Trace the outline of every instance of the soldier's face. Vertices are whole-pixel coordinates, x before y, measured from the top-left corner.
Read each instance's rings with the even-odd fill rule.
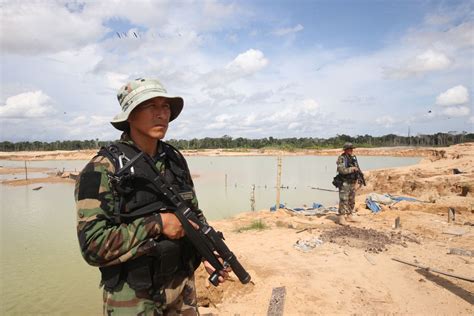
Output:
[[[133,110],[129,117],[128,121],[130,125],[130,130],[133,135],[140,135],[156,139],[163,139],[166,133],[171,113],[170,106],[167,99],[162,97],[157,97],[146,101]]]
[[[353,153],[353,149],[351,148],[349,149],[347,149],[345,150],[347,154],[352,155]]]

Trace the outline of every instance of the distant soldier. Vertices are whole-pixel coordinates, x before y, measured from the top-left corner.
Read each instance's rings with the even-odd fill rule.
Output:
[[[338,223],[342,225],[347,225],[346,220],[350,222],[357,222],[354,217],[353,212],[355,204],[355,194],[357,181],[365,185],[365,181],[361,172],[360,171],[356,156],[352,154],[354,147],[352,143],[345,143],[343,146],[343,153],[337,158],[337,168],[339,183],[338,182],[339,194],[339,206]]]
[[[91,265],[99,267],[102,276],[100,284],[104,286],[103,315],[198,315],[194,276],[194,272],[202,259],[188,239],[179,220],[171,211],[175,206],[152,184],[157,171],[175,188],[201,221],[206,221],[198,207],[192,179],[186,161],[179,151],[163,141],[169,123],[179,115],[183,107],[183,98],[169,95],[157,79],[136,79],[123,86],[117,96],[122,110],[111,122],[113,126],[123,132],[121,139],[107,147],[103,147],[81,172],[76,184],[75,196],[77,207],[77,232],[82,256]],[[150,159],[137,160],[130,169],[128,161],[142,152]],[[210,274],[215,270],[208,262],[204,260],[204,266]],[[226,273],[222,272],[219,282],[223,282]]]

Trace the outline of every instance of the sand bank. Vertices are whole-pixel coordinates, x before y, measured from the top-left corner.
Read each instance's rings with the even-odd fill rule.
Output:
[[[422,162],[414,166],[367,172],[368,186],[357,193],[356,205],[359,223],[351,225],[352,230],[335,225],[335,215],[317,216],[305,216],[282,210],[275,212],[263,211],[242,214],[234,218],[210,223],[216,228],[223,231],[228,245],[251,275],[253,283],[244,286],[235,278],[217,288],[209,285],[204,272],[200,269],[197,279],[199,302],[203,307],[200,312],[224,315],[265,315],[268,310],[273,288],[285,286],[284,315],[342,314],[449,314],[472,315],[474,311],[474,283],[415,268],[392,260],[397,258],[444,271],[474,278],[474,257],[447,254],[451,248],[474,250],[474,144],[465,144],[437,150],[426,155]],[[380,193],[401,194],[429,200],[429,203],[419,202],[399,202],[391,208],[383,207],[382,213],[374,214],[364,206],[366,193],[374,191]],[[303,252],[293,247],[298,240],[309,241],[316,239],[322,240],[322,244],[307,252]],[[261,221],[267,228],[261,231],[251,230],[238,232],[239,229],[256,221]],[[456,210],[455,222],[448,223],[447,216],[449,206]],[[401,228],[393,229],[396,217],[400,218]],[[463,173],[455,173],[452,169],[457,169]]]
[[[274,156],[278,155],[293,156],[313,155],[320,156],[336,156],[341,153],[341,149],[301,150],[288,151],[268,149],[241,149],[237,150],[229,149],[208,149],[204,150],[181,150],[185,156]],[[90,160],[97,152],[97,150],[79,150],[75,151],[36,151],[14,152],[0,152],[0,160]],[[385,156],[408,157],[427,157],[440,156],[446,148],[412,147],[383,147],[379,148],[357,148],[356,152],[358,156]]]

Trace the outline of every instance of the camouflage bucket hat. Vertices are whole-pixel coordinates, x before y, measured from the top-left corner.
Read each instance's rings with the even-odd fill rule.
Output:
[[[169,95],[161,83],[155,79],[147,79],[139,78],[128,83],[120,88],[117,94],[117,98],[120,104],[122,111],[114,117],[111,123],[115,128],[123,131],[127,129],[129,125],[127,121],[130,114],[136,107],[145,101],[157,97],[164,97],[170,100],[169,101],[171,112],[170,121],[172,121],[179,115],[182,110],[184,103],[181,97]]]
[[[343,150],[350,149],[354,149],[354,147],[352,143],[348,142],[343,145]]]

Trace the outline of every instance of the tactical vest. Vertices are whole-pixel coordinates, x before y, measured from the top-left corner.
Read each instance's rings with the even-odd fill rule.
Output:
[[[162,161],[165,166],[164,171],[159,170],[144,159],[139,159],[120,177],[114,176],[123,166],[141,151],[135,146],[117,141],[110,146],[101,148],[97,155],[106,156],[115,166],[115,174],[109,174],[109,180],[114,197],[114,204],[113,219],[116,224],[129,223],[137,218],[156,213],[174,211],[174,207],[168,199],[153,184],[154,179],[159,175],[169,184],[175,187],[190,208],[194,209],[192,201],[195,197],[192,180],[185,160],[177,149],[166,143],[162,142],[162,150],[157,159]],[[170,240],[162,236],[157,239],[151,239],[143,246],[150,249],[150,253],[117,265],[106,267],[101,267],[102,278],[101,282],[108,291],[116,290],[125,280],[134,290],[149,290],[153,292],[161,288],[165,282],[177,273],[192,274],[200,262],[200,258],[193,246],[185,237],[178,240]]]
[[[343,157],[346,169],[347,168],[354,167],[358,167],[357,159],[356,156],[354,156],[343,154],[344,155],[340,155]],[[340,174],[341,179],[342,178],[344,182],[354,182],[357,180],[358,176],[356,173],[351,173],[349,174]]]

